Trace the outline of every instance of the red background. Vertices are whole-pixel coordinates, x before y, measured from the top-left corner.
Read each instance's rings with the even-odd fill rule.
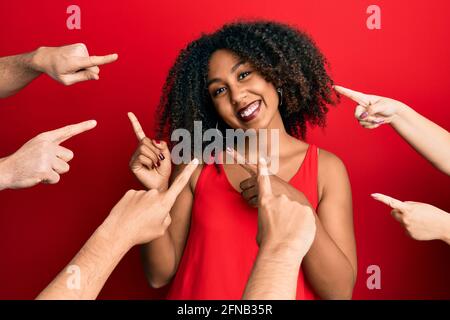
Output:
[[[42,185],[32,189],[0,192],[0,299],[30,299],[35,297],[71,259],[127,189],[140,187],[128,169],[128,161],[137,144],[126,115],[126,111],[135,111],[149,135],[152,131],[154,110],[166,75],[180,49],[203,32],[213,31],[224,23],[240,18],[265,18],[293,24],[309,32],[330,61],[332,74],[336,82],[354,89],[401,100],[444,127],[449,128],[450,18],[450,2],[445,0],[423,1],[352,0],[338,1],[244,1],[230,0],[225,2],[199,1],[43,1],[1,0],[0,5],[0,56],[30,51],[42,45],[53,46],[81,42],[86,43],[91,54],[119,53],[119,61],[101,68],[100,81],[64,87],[44,75],[15,96],[0,101],[0,156],[7,156],[38,133],[88,119],[96,119],[99,126],[92,131],[76,137],[64,144],[76,153],[70,170],[56,186]],[[405,200],[422,201],[449,210],[448,177],[433,168],[386,126],[372,131],[361,128],[353,117],[354,103],[344,100],[329,112],[327,129],[311,131],[308,141],[337,154],[346,163],[352,184],[359,270],[354,299],[371,299],[450,298],[450,249],[442,242],[418,242],[407,237],[400,226],[390,217],[388,208],[371,199],[369,193],[380,192]],[[99,298],[159,298],[166,290],[153,290],[148,287],[140,262],[138,249],[134,248],[117,267]],[[381,7],[382,30],[368,30],[366,9],[372,3]],[[81,30],[68,30],[66,9],[71,3],[81,6]],[[367,266],[380,265],[382,289],[367,290]]]

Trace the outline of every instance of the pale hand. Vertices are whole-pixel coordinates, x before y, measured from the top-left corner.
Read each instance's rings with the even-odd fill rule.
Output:
[[[258,227],[257,242],[259,246],[276,250],[282,247],[292,249],[299,257],[303,257],[309,250],[314,240],[316,229],[314,214],[310,206],[300,204],[296,201],[292,201],[285,195],[274,195],[272,191],[268,168],[264,159],[260,159],[258,165],[258,187],[259,191],[258,198]]]
[[[71,85],[81,81],[92,80],[98,80],[100,70],[98,66],[116,61],[118,57],[117,53],[104,56],[90,56],[87,47],[81,43],[58,47],[42,47],[37,49],[32,59],[32,67],[37,71],[45,73],[55,80],[65,85]]]
[[[359,122],[362,127],[369,129],[377,128],[381,125],[393,122],[398,116],[402,109],[407,108],[407,107],[404,103],[388,98],[374,95],[366,94],[339,86],[334,86],[334,89],[339,93],[358,103],[357,107],[355,109],[355,117]]]
[[[164,141],[157,141],[147,138],[136,116],[130,111],[128,115],[139,143],[137,148],[130,161],[130,169],[140,182],[148,189],[157,189],[161,191],[166,190],[168,186],[172,168],[171,161],[171,155],[167,145]]]
[[[413,239],[420,240],[441,240],[445,241],[450,238],[450,214],[438,208],[428,204],[416,202],[408,201],[403,202],[385,195],[376,193],[371,195],[373,198],[391,207],[392,209],[391,214],[396,220],[402,224],[406,231]]]
[[[258,207],[258,192],[259,194],[257,179],[257,166],[246,162],[244,157],[235,150],[231,148],[227,148],[227,153],[231,155],[236,162],[238,164],[246,171],[250,174],[250,177],[240,182],[241,195],[248,204],[252,207]],[[302,204],[311,206],[308,200],[304,194],[284,180],[273,174],[270,174],[269,177],[271,184],[272,191],[274,195],[285,195],[292,200],[294,200]]]
[[[29,141],[13,154],[0,160],[0,166],[3,177],[6,177],[7,183],[3,188],[8,188],[15,189],[31,187],[40,183],[54,184],[59,182],[60,175],[69,171],[69,167],[68,162],[72,159],[74,155],[72,151],[59,145],[61,143],[74,136],[84,132],[90,130],[96,126],[96,121],[90,120],[51,131],[42,133]]]
[[[147,191],[140,191],[130,190],[125,195],[116,205],[112,210],[110,214],[103,224],[103,229],[108,230],[127,246],[131,247],[135,245],[147,243],[163,235],[171,222],[170,211],[178,196],[188,182],[192,174],[198,165],[198,159],[194,159],[189,163],[166,191],[159,191],[155,189]]]

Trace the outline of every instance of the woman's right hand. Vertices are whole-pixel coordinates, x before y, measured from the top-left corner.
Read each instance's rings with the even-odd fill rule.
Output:
[[[139,143],[137,148],[130,161],[130,169],[140,182],[148,189],[156,189],[161,192],[167,190],[171,173],[171,156],[167,144],[163,141],[157,141],[147,138],[136,116],[130,111],[128,115]]]

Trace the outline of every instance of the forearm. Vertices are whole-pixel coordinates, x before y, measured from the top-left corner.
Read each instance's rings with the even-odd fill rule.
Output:
[[[88,300],[96,298],[110,275],[120,261],[127,252],[130,247],[112,233],[103,224],[95,232],[65,269],[40,293],[37,299],[52,300],[76,300],[74,299]],[[79,270],[79,286],[69,285],[76,275],[71,273],[69,268],[73,266]]]
[[[37,71],[33,64],[33,59],[35,55],[36,51],[33,52],[17,55],[0,58],[0,98],[5,98],[18,92],[34,79],[42,73]]]
[[[408,106],[403,105],[398,112],[398,113],[391,123],[393,128],[418,152],[429,161],[437,168],[450,176],[450,136],[449,132],[421,115]]]
[[[175,250],[173,243],[168,232],[166,232],[163,236],[147,244],[142,245],[141,252],[143,262],[146,275],[150,284],[154,288],[158,288],[167,284],[175,273],[177,264]]]
[[[319,218],[316,213],[316,234],[315,239],[309,251],[303,260],[302,268],[309,282],[319,296],[324,299],[351,299],[354,286],[356,279],[356,272],[351,265],[350,261],[336,244],[322,225]]]
[[[242,299],[249,300],[260,300],[264,299],[273,300],[277,299],[286,300],[296,298],[297,280],[302,257],[299,256],[300,254],[286,248],[278,248],[272,249],[261,247],[255,262],[253,269],[246,286]]]

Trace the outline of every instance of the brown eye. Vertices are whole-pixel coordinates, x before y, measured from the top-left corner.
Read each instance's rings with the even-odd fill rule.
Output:
[[[245,78],[252,73],[249,71],[244,72],[240,73],[238,79],[241,80]]]
[[[214,97],[220,94],[226,90],[224,89],[226,88],[222,87],[218,89],[213,92],[213,95]]]

